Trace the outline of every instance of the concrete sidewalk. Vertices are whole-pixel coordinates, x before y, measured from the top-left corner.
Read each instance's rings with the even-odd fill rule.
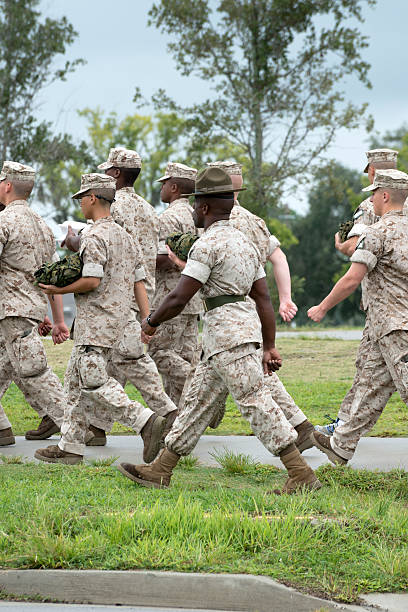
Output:
[[[388,471],[394,468],[402,468],[408,471],[408,438],[378,438],[369,437],[361,439],[355,455],[349,464],[355,468],[377,469],[381,471]],[[261,463],[275,465],[281,467],[280,460],[270,454],[254,436],[202,436],[196,448],[193,453],[203,465],[219,466],[211,454],[215,452],[222,453],[224,449],[250,456]],[[116,435],[108,437],[108,444],[104,447],[88,447],[86,451],[86,460],[116,456],[120,458],[115,462],[121,461],[137,463],[142,463],[142,441],[140,436],[122,436]],[[0,447],[0,452],[9,455],[21,455],[32,461],[35,450],[58,442],[59,436],[54,436],[48,440],[38,441],[27,441],[21,436],[17,436],[15,446]],[[325,455],[315,448],[311,448],[303,453],[313,470],[328,461]]]

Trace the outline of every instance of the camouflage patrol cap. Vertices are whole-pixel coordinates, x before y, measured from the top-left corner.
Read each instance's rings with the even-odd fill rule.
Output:
[[[381,170],[376,170],[374,180],[372,184],[362,190],[366,192],[377,190],[377,188],[389,189],[408,190],[408,174],[395,169],[387,169]]]
[[[364,169],[364,173],[368,173],[369,164],[373,164],[377,162],[397,162],[398,151],[386,148],[382,149],[376,149],[370,150],[366,152],[367,160],[367,164]]]
[[[9,161],[4,161],[2,169],[0,173],[0,182],[7,178],[11,181],[15,180],[22,181],[34,181],[36,172],[34,168],[17,162]]]
[[[195,188],[194,192],[187,194],[181,194],[184,196],[215,195],[230,193],[233,198],[233,192],[245,190],[247,188],[234,189],[231,178],[223,169],[216,167],[210,167],[200,171],[195,182]]]
[[[168,162],[164,176],[163,176],[155,182],[162,182],[170,178],[180,178],[189,179],[195,181],[197,174],[197,170],[184,164],[180,163],[172,162]]]
[[[82,175],[81,180],[81,189],[73,195],[71,199],[80,199],[83,194],[90,190],[94,191],[98,195],[102,196],[109,200],[113,200],[116,189],[116,180],[108,175],[96,173],[91,173]]]
[[[115,148],[111,148],[109,153],[108,160],[102,164],[98,165],[98,169],[105,170],[113,167],[122,168],[134,169],[141,168],[142,162],[140,155],[136,151],[127,149],[122,147],[117,147]]]
[[[215,167],[220,168],[230,175],[242,175],[242,164],[232,161],[227,160],[227,161],[206,162],[208,167]]]

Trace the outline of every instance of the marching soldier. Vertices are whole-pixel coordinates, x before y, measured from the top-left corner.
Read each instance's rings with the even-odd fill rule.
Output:
[[[316,322],[321,321],[328,310],[350,295],[365,278],[366,303],[368,307],[366,333],[369,349],[362,361],[356,390],[346,422],[338,426],[331,437],[315,431],[313,435],[315,445],[326,454],[333,463],[345,464],[353,455],[360,438],[374,426],[392,393],[398,390],[403,401],[408,403],[408,242],[408,218],[402,210],[408,194],[408,175],[397,170],[376,170],[373,183],[362,191],[372,192],[371,198],[374,214],[381,218],[378,222],[366,227],[359,239],[351,259],[352,265],[346,274],[340,279],[331,292],[320,304],[309,309],[308,316]]]
[[[127,477],[145,486],[161,487],[170,485],[172,472],[180,457],[191,452],[230,391],[242,414],[249,422],[254,432],[267,449],[280,456],[290,476],[282,492],[292,493],[302,488],[313,490],[321,486],[314,473],[304,460],[294,444],[297,434],[274,401],[264,381],[264,373],[280,368],[281,358],[275,347],[275,321],[259,253],[254,245],[240,232],[231,226],[229,218],[233,203],[233,187],[230,177],[221,168],[207,168],[198,175],[194,191],[187,194],[195,196],[194,217],[195,225],[206,230],[190,250],[188,261],[177,286],[142,324],[142,330],[152,336],[164,322],[178,316],[192,297],[200,290],[206,306],[203,331],[203,354],[174,425],[165,440],[166,448],[150,466],[122,464],[119,469]],[[257,354],[257,348],[263,340],[263,369]],[[254,299],[260,318],[255,316],[253,307],[248,300],[248,294]]]

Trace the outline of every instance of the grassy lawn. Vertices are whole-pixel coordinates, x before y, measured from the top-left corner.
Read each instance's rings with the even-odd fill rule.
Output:
[[[324,416],[329,413],[334,418],[345,394],[350,387],[354,374],[354,361],[358,342],[332,339],[282,338],[277,341],[285,363],[279,373],[288,391],[314,424],[327,422]],[[400,399],[398,394],[394,394],[370,435],[377,436],[408,436],[407,407]],[[26,403],[20,391],[13,384],[3,398],[2,403],[12,423],[15,434],[21,435],[27,430],[37,426],[38,418],[36,414]],[[246,422],[242,419],[232,399],[228,397],[227,414],[217,431],[209,430],[208,433],[223,435],[232,434],[250,435],[250,429]],[[69,342],[55,348],[50,341],[45,341],[50,364],[62,380],[73,343]],[[127,390],[131,398],[142,400],[140,394],[129,384]],[[126,428],[115,425],[113,433],[129,432]]]
[[[312,495],[276,496],[271,491],[284,482],[285,473],[273,467],[258,465],[244,458],[234,460],[230,458],[228,468],[211,469],[193,465],[191,459],[176,469],[171,489],[161,491],[141,488],[121,476],[117,470],[103,462],[95,466],[84,465],[71,467],[55,465],[11,464],[6,459],[0,470],[0,568],[152,569],[194,572],[250,573],[270,576],[302,590],[344,601],[355,601],[361,592],[402,590],[408,588],[408,474],[397,470],[384,474],[327,466],[318,469],[318,475],[326,487]]]

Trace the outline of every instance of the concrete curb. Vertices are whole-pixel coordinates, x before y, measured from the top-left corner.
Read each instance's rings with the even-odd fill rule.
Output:
[[[266,577],[247,575],[185,573],[149,571],[53,570],[1,570],[0,575],[0,591],[16,595],[38,595],[68,603],[113,604],[182,608],[197,608],[213,610],[256,612],[314,612],[322,608],[326,611],[341,610],[357,610],[356,606],[346,606],[297,592]]]

